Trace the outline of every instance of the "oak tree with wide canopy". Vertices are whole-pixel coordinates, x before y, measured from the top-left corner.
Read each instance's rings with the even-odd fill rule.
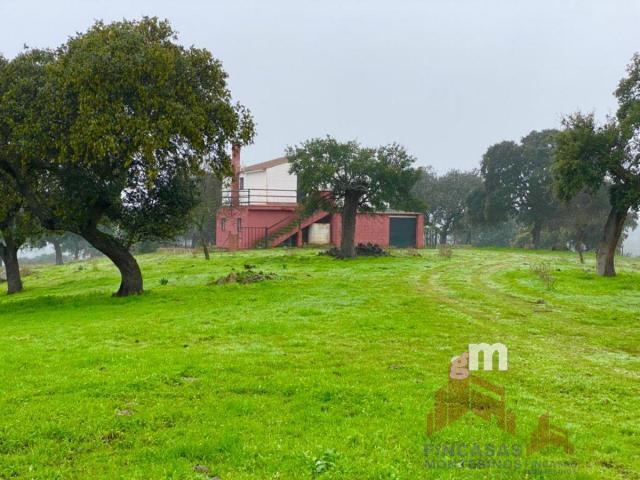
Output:
[[[187,227],[190,211],[197,203],[197,177],[205,170],[220,176],[230,173],[230,146],[251,143],[254,133],[253,119],[245,108],[233,102],[221,64],[207,50],[180,46],[169,23],[151,17],[136,21],[124,21],[107,24],[98,22],[85,33],[78,34],[54,52],[27,51],[10,62],[13,85],[0,101],[3,113],[14,119],[11,134],[14,139],[7,155],[0,157],[0,170],[13,176],[32,213],[38,217],[44,227],[53,231],[68,231],[80,235],[114,262],[122,275],[117,296],[143,293],[143,280],[139,266],[129,250],[132,244],[142,240],[172,237]]]
[[[553,130],[533,131],[523,138],[520,143],[505,141],[491,146],[483,156],[480,172],[484,182],[482,190],[475,190],[473,200],[477,203],[481,194],[485,221],[489,223],[499,223],[513,216],[520,224],[528,226],[531,237],[531,243],[535,249],[540,246],[542,231],[549,219],[555,215],[558,204],[553,194],[551,169],[557,131]]]
[[[607,188],[611,206],[597,254],[597,273],[603,276],[615,276],[615,254],[630,211],[640,208],[640,54],[635,54],[627,70],[627,76],[621,80],[615,92],[619,106],[616,117],[608,119],[604,124],[598,125],[592,114],[576,113],[564,119],[564,130],[559,134],[554,166],[554,172],[557,191],[560,197],[566,200],[571,199],[584,189],[596,191],[603,186]]]
[[[469,193],[480,188],[482,184],[482,180],[476,171],[462,171],[454,169],[439,177],[433,170],[421,168],[419,171],[420,177],[413,190],[414,195],[426,204],[426,217],[428,224],[433,225],[439,231],[439,244],[446,244],[449,235],[459,224],[467,212],[468,208],[467,197]]]
[[[417,172],[413,167],[415,160],[402,146],[395,144],[373,148],[364,147],[355,141],[340,142],[331,137],[310,139],[298,146],[288,148],[286,154],[291,165],[290,172],[297,175],[299,188],[302,194],[306,196],[306,204],[311,207],[340,212],[342,217],[341,255],[346,258],[355,257],[355,233],[357,213],[384,210],[390,206],[397,208],[404,208],[412,205],[413,201],[411,190],[418,178]]]

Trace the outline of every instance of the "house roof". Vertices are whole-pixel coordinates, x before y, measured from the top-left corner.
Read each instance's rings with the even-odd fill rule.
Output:
[[[281,157],[275,159],[251,165],[241,168],[241,173],[246,173],[250,172],[263,171],[276,166],[288,163],[288,159],[285,157]]]

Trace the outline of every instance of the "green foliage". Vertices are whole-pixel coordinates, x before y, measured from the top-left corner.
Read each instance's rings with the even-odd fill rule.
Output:
[[[18,248],[29,240],[37,237],[40,233],[39,223],[27,209],[25,199],[14,178],[7,172],[0,169],[0,259],[5,257],[5,248]],[[0,165],[8,163],[14,149],[13,145],[15,141],[11,133],[13,123],[11,118],[5,115],[5,111],[0,109]],[[12,86],[10,82],[10,64],[0,55],[0,100]]]
[[[563,119],[564,130],[557,136],[558,143],[555,155],[554,171],[556,192],[562,200],[568,201],[584,189],[594,192],[598,190],[604,183],[609,166],[615,165],[615,160],[611,157],[611,152],[615,145],[617,135],[613,123],[602,126],[596,126],[593,114],[584,115],[579,112]]]
[[[389,208],[402,209],[414,207],[416,203],[410,192],[418,178],[417,172],[412,166],[415,160],[404,148],[396,144],[373,148],[363,147],[354,141],[341,143],[330,137],[309,140],[296,147],[288,147],[287,156],[290,162],[290,172],[297,175],[299,191],[305,195],[304,202],[306,211],[312,211],[319,208],[329,211],[336,211],[342,213],[342,236],[340,249],[342,257],[349,258],[356,256],[354,244],[357,212],[370,212]]]
[[[440,243],[446,243],[448,234],[454,229],[463,230],[464,216],[467,214],[469,193],[479,189],[483,182],[476,171],[467,172],[456,170],[450,170],[445,175],[439,176],[430,169],[419,169],[420,177],[413,189],[413,194],[426,205],[426,213],[427,223],[437,228],[440,233]]]
[[[395,144],[375,148],[363,147],[354,141],[342,143],[329,136],[325,138],[317,138],[309,140],[296,147],[288,147],[286,154],[291,164],[290,172],[297,175],[299,189],[314,207],[320,206],[324,209],[341,211],[347,196],[354,193],[357,197],[357,206],[360,211],[374,211],[387,209],[390,205],[396,208],[410,208],[416,204],[410,192],[417,179],[417,172],[412,166],[415,160],[402,146]]]
[[[636,54],[627,69],[627,76],[621,80],[615,94],[618,101],[617,115],[601,125],[596,124],[593,114],[576,113],[565,118],[563,124],[565,128],[558,136],[558,146],[555,158],[554,169],[556,190],[562,199],[567,200],[572,198],[584,189],[595,192],[602,186],[608,187],[611,205],[619,210],[638,209],[640,205],[640,94],[640,55]]]
[[[504,142],[491,146],[482,158],[481,172],[484,182],[484,216],[487,222],[502,222],[513,216],[522,224],[541,228],[554,213],[557,206],[552,190],[551,169],[557,132],[552,129],[542,131],[533,131],[521,140],[520,144],[513,142]],[[474,200],[478,201],[476,192]]]
[[[598,248],[598,274],[606,276],[615,276],[614,258],[628,218],[629,211],[637,212],[640,207],[640,94],[640,55],[636,54],[627,69],[627,76],[621,80],[615,94],[618,100],[619,107],[615,118],[610,118],[602,125],[597,125],[593,116],[576,113],[564,119],[564,130],[558,137],[558,146],[554,166],[556,189],[559,196],[565,200],[569,200],[583,190],[595,192],[603,186],[608,189],[611,209],[604,228],[603,239]]]
[[[5,134],[12,140],[0,155],[0,171],[12,177],[27,200],[29,209],[49,230],[74,232],[81,235],[116,262],[124,275],[119,294],[140,293],[142,289],[141,277],[133,259],[127,252],[129,246],[141,241],[171,238],[188,228],[190,210],[197,204],[198,192],[197,178],[204,170],[221,177],[230,173],[230,145],[251,143],[255,127],[248,110],[232,100],[221,63],[206,50],[180,46],[168,22],[146,17],[138,21],[98,22],[86,32],[75,35],[55,51],[30,50],[13,59],[0,75],[0,87],[4,91],[0,104]]]

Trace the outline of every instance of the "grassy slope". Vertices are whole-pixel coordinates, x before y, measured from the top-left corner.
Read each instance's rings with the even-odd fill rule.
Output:
[[[516,412],[518,437],[523,440],[535,426],[539,414],[550,411],[554,423],[568,428],[576,450],[577,478],[640,478],[640,425],[638,409],[640,394],[640,262],[627,259],[619,261],[620,276],[605,280],[582,268],[570,254],[483,250],[456,250],[451,261],[425,250],[420,257],[400,251],[394,257],[336,261],[308,251],[275,251],[217,255],[209,263],[187,254],[140,256],[148,292],[140,298],[112,299],[108,295],[118,284],[114,268],[105,261],[37,269],[26,280],[27,292],[10,298],[0,296],[0,478],[207,478],[192,467],[203,464],[222,479],[313,478],[313,470],[334,463],[318,478],[391,479],[440,478],[519,478],[497,472],[426,472],[422,464],[426,412],[433,407],[433,393],[447,382],[447,362],[471,343],[501,341],[509,346],[509,372],[483,372],[481,376],[508,389],[508,407]],[[512,441],[494,426],[469,417],[441,433],[434,441]],[[280,279],[251,285],[207,286],[208,281],[247,263],[281,274]],[[551,292],[528,268],[541,260],[553,264],[558,283]]]

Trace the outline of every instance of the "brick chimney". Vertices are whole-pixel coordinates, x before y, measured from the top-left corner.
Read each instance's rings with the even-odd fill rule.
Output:
[[[236,207],[239,206],[240,194],[239,189],[240,191],[240,155],[241,147],[238,145],[232,145],[232,157],[231,161],[232,165],[232,171],[231,194],[232,206]]]

